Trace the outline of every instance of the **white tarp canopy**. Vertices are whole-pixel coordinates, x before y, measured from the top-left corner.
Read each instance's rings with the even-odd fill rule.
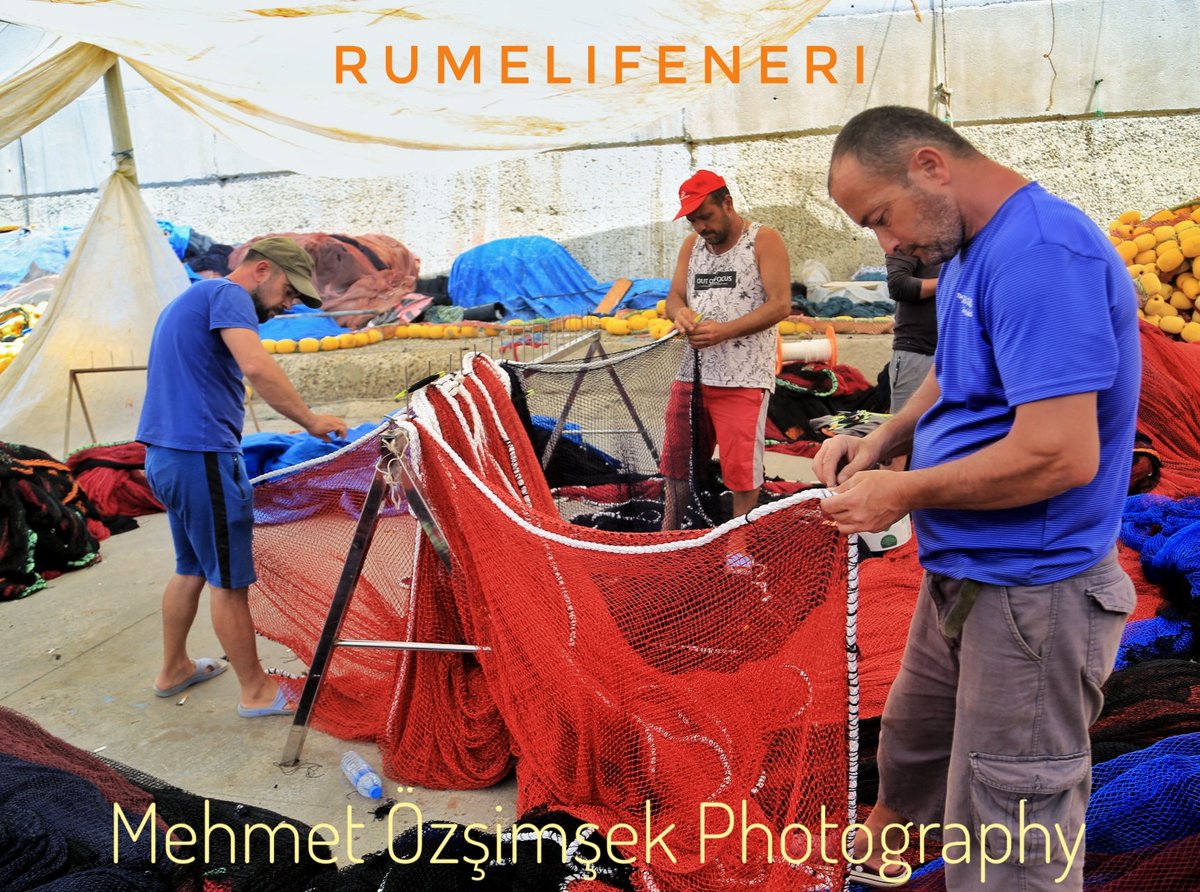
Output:
[[[780,62],[789,41],[829,0],[610,0],[602,4],[573,5],[551,0],[484,3],[477,0],[420,0],[401,7],[371,0],[331,3],[312,0],[276,7],[252,6],[232,0],[126,0],[120,3],[47,0],[2,0],[0,20],[41,30],[60,39],[27,41],[21,52],[31,61],[0,60],[0,71],[20,68],[0,85],[0,147],[23,135],[80,96],[120,57],[165,95],[241,148],[283,169],[321,176],[364,176],[461,167],[525,153],[605,141],[676,111],[705,89],[703,59],[708,46],[737,72],[759,67],[765,45]],[[157,312],[186,286],[186,278],[131,180],[120,171],[112,176],[51,298],[50,308],[14,363],[0,377],[0,438],[58,453],[63,446],[69,369],[144,364]],[[88,375],[83,386],[99,441],[132,438],[144,391],[144,377],[127,371]],[[77,414],[68,446],[75,449],[90,440]],[[356,63],[364,82],[347,70],[336,84],[336,60]],[[390,51],[394,76],[414,75],[408,84],[389,80],[387,61]],[[680,65],[660,68],[660,47],[669,61]]]
[[[144,366],[154,325],[162,306],[187,286],[187,275],[129,177],[117,172],[104,184],[99,203],[57,281],[45,315],[26,338],[22,351],[0,377],[0,439],[38,448],[63,459],[70,369]],[[133,438],[144,392],[145,372],[92,372],[81,377],[79,387],[88,408],[95,435],[90,437],[78,399],[74,404],[69,449],[76,449],[93,442],[123,441]]]
[[[78,95],[102,70],[106,56],[80,43],[120,56],[156,88],[241,148],[283,169],[320,176],[369,176],[466,166],[517,154],[606,141],[677,111],[712,87],[704,83],[704,57],[708,46],[730,66],[733,46],[739,47],[738,67],[749,77],[758,77],[762,46],[784,47],[829,0],[612,0],[591,5],[544,0],[486,3],[479,0],[422,0],[404,5],[368,0],[334,3],[311,0],[273,7],[226,0],[127,0],[121,3],[3,0],[0,19],[42,29],[73,42],[18,94],[0,94],[0,146],[14,138]],[[11,98],[40,92],[37,102],[12,109]],[[357,68],[365,83],[347,69],[337,84],[338,61]],[[394,78],[413,77],[407,84],[389,79],[388,53]],[[787,63],[786,54],[773,51],[772,59]],[[712,62],[715,79],[728,77]],[[664,50],[668,66],[660,69],[660,48]]]

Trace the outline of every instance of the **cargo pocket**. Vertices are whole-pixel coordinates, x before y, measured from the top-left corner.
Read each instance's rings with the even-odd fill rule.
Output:
[[[985,825],[993,824],[1009,828],[1010,861],[1018,858],[1024,837],[1024,857],[1027,862],[1045,863],[1048,843],[1051,861],[1065,857],[1059,835],[1071,845],[1077,836],[1086,811],[1088,786],[1083,783],[1089,775],[1090,763],[1086,753],[1062,756],[1005,756],[971,753],[971,833],[980,834]],[[983,840],[989,857],[1000,858],[1005,855],[1005,836],[993,830]]]
[[[1092,581],[1084,591],[1096,609],[1090,613],[1087,671],[1090,678],[1096,685],[1101,685],[1111,673],[1127,618],[1136,607],[1136,592],[1133,583],[1124,572],[1117,572],[1104,579]]]

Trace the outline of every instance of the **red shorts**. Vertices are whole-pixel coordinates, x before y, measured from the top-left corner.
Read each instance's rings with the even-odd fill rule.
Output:
[[[701,463],[712,459],[714,445],[719,448],[721,470],[727,489],[736,492],[746,492],[759,488],[763,481],[763,455],[768,393],[764,388],[742,388],[701,385],[702,423],[701,433],[707,445],[707,453],[696,457]],[[687,480],[692,441],[692,428],[690,420],[692,384],[674,380],[668,402],[662,459],[659,469],[666,478],[677,480]]]

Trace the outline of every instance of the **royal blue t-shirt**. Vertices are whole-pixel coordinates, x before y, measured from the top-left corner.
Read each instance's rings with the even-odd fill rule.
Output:
[[[942,267],[937,290],[938,339],[935,367],[941,396],[916,426],[912,468],[927,468],[967,456],[1007,435],[1019,404],[1096,391],[1101,449],[1099,471],[1091,482],[1044,501],[1017,508],[997,510],[914,510],[921,565],[932,572],[999,585],[1033,585],[1060,581],[1093,566],[1114,547],[1128,485],[1141,373],[1141,361],[1134,286],[1124,264],[1100,229],[1078,209],[1031,183],[1012,195],[967,246]]]
[[[147,444],[192,451],[239,452],[244,418],[245,393],[242,372],[222,339],[221,329],[245,328],[257,331],[258,321],[252,298],[244,288],[225,279],[210,279],[193,284],[163,310],[154,329],[148,360],[147,388],[136,439]]]

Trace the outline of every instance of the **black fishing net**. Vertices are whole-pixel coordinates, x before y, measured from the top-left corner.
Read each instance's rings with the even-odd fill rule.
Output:
[[[687,480],[678,525],[684,529],[711,527],[729,518],[720,503],[721,484],[714,464],[706,426],[701,421],[701,388],[685,382],[686,404],[671,404],[671,388],[688,345],[681,338],[671,338],[630,350],[607,355],[596,341],[581,359],[504,365],[512,383],[513,401],[531,440],[561,515],[575,524],[610,530],[647,533],[662,528],[666,488],[671,485],[668,475]],[[664,465],[664,445],[669,456]]]

